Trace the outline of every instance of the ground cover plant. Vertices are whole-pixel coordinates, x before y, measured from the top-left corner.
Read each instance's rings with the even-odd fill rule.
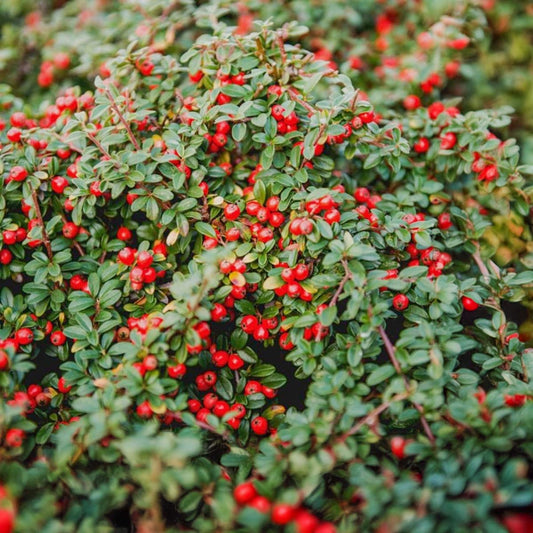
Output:
[[[466,110],[445,77],[470,42],[467,30],[484,28],[480,13],[489,7],[470,4],[461,25],[447,13],[420,32],[429,15],[424,9],[394,10],[396,3],[365,3],[361,11],[378,37],[329,34],[317,6],[305,21],[289,21],[308,2],[292,2],[284,15],[275,4],[210,2],[200,5],[157,2],[146,12],[137,2],[103,2],[97,5],[109,44],[102,56],[85,46],[86,57],[54,53],[53,65],[29,72],[41,81],[32,89],[6,85],[2,91],[0,223],[0,390],[0,531],[262,531],[315,532],[486,531],[519,533],[533,528],[532,449],[533,419],[533,360],[526,309],[531,291],[530,166],[523,163],[516,140],[504,136],[511,123],[511,107]],[[126,40],[105,17],[106,9],[125,25],[146,26]],[[338,1],[331,13],[346,13],[346,28],[358,27],[357,11]],[[402,34],[399,17],[413,18],[417,49]],[[64,24],[57,13],[76,15],[75,3],[54,7],[49,24]],[[79,42],[88,44],[100,31],[95,23]],[[336,59],[345,41],[356,47]],[[70,60],[85,66],[70,72]],[[14,51],[5,61],[19,61]]]

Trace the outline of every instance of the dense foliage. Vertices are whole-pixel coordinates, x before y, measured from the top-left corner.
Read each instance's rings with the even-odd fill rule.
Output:
[[[418,2],[331,2],[327,5],[303,0],[286,3],[232,2],[95,2],[82,11],[77,1],[48,6],[51,14],[29,13],[33,3],[8,2],[2,32],[5,81],[2,91],[0,237],[0,531],[86,532],[128,529],[143,532],[178,531],[413,532],[465,530],[518,533],[533,528],[533,358],[525,309],[533,282],[530,227],[531,167],[522,162],[516,141],[503,135],[512,125],[510,107],[468,110],[492,97],[472,81],[486,68],[482,56],[491,36],[492,9],[521,9],[475,2],[440,9]],[[520,122],[515,129],[526,140],[528,125]]]

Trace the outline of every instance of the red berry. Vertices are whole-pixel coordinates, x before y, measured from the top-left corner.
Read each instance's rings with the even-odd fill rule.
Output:
[[[241,323],[241,327],[245,333],[250,334],[254,332],[254,331],[258,326],[258,318],[252,315],[245,315],[242,319]]]
[[[28,328],[21,328],[15,332],[15,340],[21,345],[25,345],[30,344],[33,340],[34,336],[32,331]]]
[[[263,417],[259,416],[252,419],[251,424],[251,428],[253,432],[257,435],[265,435],[268,431],[268,423],[266,419]]]
[[[124,227],[120,227],[117,233],[117,237],[118,239],[123,241],[127,241],[131,240],[132,236],[132,233],[128,228]]]
[[[226,401],[220,400],[215,403],[212,409],[213,409],[213,414],[214,414],[218,417],[223,417],[229,410],[229,405]]]
[[[243,505],[250,501],[256,496],[257,496],[257,492],[252,482],[249,481],[236,486],[233,492],[234,499],[238,505]]]
[[[186,372],[186,365],[182,363],[175,364],[177,365],[167,367],[167,371],[169,376],[174,379],[180,378],[184,376]]]
[[[61,176],[55,176],[51,181],[51,187],[54,192],[58,194],[62,194],[67,186],[68,186],[68,182],[67,179]]]
[[[390,440],[390,445],[392,453],[399,459],[403,459],[405,456],[405,450],[406,442],[404,438],[400,436],[395,436]]]
[[[187,402],[189,410],[193,413],[195,413],[199,411],[201,409],[202,405],[200,401],[195,399],[191,399]]]
[[[272,523],[279,525],[285,525],[293,520],[295,514],[295,510],[293,506],[286,504],[280,503],[274,505],[272,509],[271,518]]]
[[[142,251],[138,253],[136,263],[138,267],[142,268],[146,268],[148,267],[152,264],[153,260],[153,256],[147,251]]]
[[[21,140],[22,134],[21,130],[13,127],[13,128],[9,129],[6,135],[9,141],[13,143],[19,142]]]
[[[285,111],[284,107],[280,105],[274,105],[271,110],[271,113],[275,120],[280,121],[284,119],[284,115],[283,115]]]
[[[71,153],[70,149],[66,148],[60,148],[56,150],[56,153],[59,158],[64,160],[70,157]]]
[[[59,392],[63,394],[67,394],[72,388],[72,386],[67,386],[64,377],[60,377],[58,381],[58,388]]]
[[[211,410],[214,406],[218,400],[218,396],[216,394],[212,393],[208,393],[203,399],[203,406],[207,409]]]
[[[232,242],[238,240],[240,237],[240,230],[237,228],[229,228],[226,233],[226,237],[227,241]]]
[[[247,395],[257,394],[262,392],[262,387],[261,383],[257,381],[251,380],[252,381],[248,381],[246,385],[244,390],[244,394]]]
[[[227,365],[229,360],[229,356],[228,352],[221,350],[217,351],[212,354],[212,360],[214,365],[220,368],[225,366]]]
[[[468,311],[472,311],[476,310],[479,306],[479,304],[469,297],[463,296],[462,299],[462,304],[465,310]]]
[[[457,139],[455,133],[451,132],[449,132],[444,134],[441,138],[441,149],[445,150],[449,150],[453,148],[456,144],[457,143]]]
[[[134,267],[130,272],[129,276],[132,283],[132,287],[134,290],[138,290],[133,286],[134,282],[136,284],[141,284],[141,288],[142,287],[143,277],[144,272],[142,268],[138,267]]]
[[[200,69],[198,72],[192,73],[189,74],[189,78],[193,83],[197,83],[202,79],[204,74],[203,73]]]
[[[339,222],[341,217],[340,213],[337,209],[331,208],[333,209],[330,209],[324,213],[324,220],[330,225],[336,222]]]
[[[0,371],[4,371],[9,365],[9,358],[7,353],[2,349],[0,349]]]
[[[156,280],[157,276],[157,272],[156,271],[153,267],[143,268],[142,281],[142,282],[147,284],[152,283]]]
[[[4,230],[2,234],[3,240],[5,245],[12,245],[16,243],[17,241],[17,234],[15,231],[9,230]]]
[[[355,190],[354,195],[355,200],[360,203],[367,203],[370,198],[370,193],[368,189],[364,187],[360,187]]]
[[[158,363],[157,358],[153,355],[148,355],[143,359],[142,363],[144,367],[147,371],[151,371],[156,369],[158,365]]]
[[[399,294],[393,297],[393,306],[396,310],[401,311],[405,310],[409,305],[409,300],[407,296],[403,294]]]
[[[11,115],[10,120],[10,122],[13,127],[22,128],[23,128],[26,122],[26,115],[22,112],[15,112]]]
[[[449,213],[445,212],[439,215],[438,220],[438,228],[444,231],[449,229],[453,225],[451,221],[451,216]]]
[[[229,204],[225,207],[224,212],[224,214],[227,219],[233,221],[237,219],[241,213],[241,211],[238,205],[236,204]]]
[[[309,275],[309,267],[305,264],[299,264],[294,267],[293,271],[294,275],[294,278],[299,281],[306,280]]]
[[[295,298],[301,295],[302,288],[300,284],[296,282],[292,282],[287,285],[287,295],[291,298]]]
[[[61,331],[56,331],[50,334],[50,341],[53,345],[57,346],[61,346],[62,345],[66,342],[66,338],[65,334]]]
[[[277,395],[277,391],[276,390],[269,387],[263,386],[262,388],[262,392],[266,398],[272,399],[273,398]]]
[[[0,249],[0,264],[5,265],[7,265],[11,263],[13,258],[13,255],[10,250],[6,249],[2,249],[1,251]]]
[[[211,311],[211,319],[215,322],[219,322],[224,319],[227,315],[228,314],[227,310],[223,305],[219,303],[214,303],[214,307]]]
[[[81,228],[72,222],[68,222],[64,224],[62,228],[62,232],[65,238],[70,239],[74,239],[78,234]]]
[[[271,196],[266,202],[265,206],[271,211],[277,211],[279,207],[280,199],[278,196]]]
[[[220,148],[224,147],[226,144],[228,139],[226,134],[220,133],[215,133],[212,138],[212,141],[214,145]]]
[[[266,497],[262,496],[257,496],[248,502],[248,506],[254,508],[259,512],[264,514],[269,512],[271,507],[271,503]]]
[[[217,123],[215,127],[217,133],[228,134],[230,131],[230,125],[227,121],[224,121]]]
[[[244,364],[244,362],[241,357],[236,354],[231,354],[228,360],[228,367],[232,370],[236,370],[241,369]]]
[[[310,234],[313,230],[313,223],[308,219],[302,219],[300,225],[300,232],[302,235],[306,235]]]
[[[28,175],[28,172],[24,167],[20,166],[16,166],[12,167],[9,174],[9,178],[14,181],[24,181]]]
[[[136,412],[139,417],[147,419],[151,417],[153,413],[152,409],[148,401],[146,399],[145,401],[138,405],[136,409]]]
[[[63,70],[68,68],[70,64],[70,57],[67,53],[63,52],[59,52],[54,56],[53,61],[55,66],[59,69]]]
[[[319,520],[307,510],[301,509],[296,514],[294,519],[297,533],[314,533],[319,523]]]
[[[282,213],[278,212],[271,212],[269,215],[269,222],[272,226],[276,228],[281,226],[285,220],[285,216]]]
[[[118,259],[122,264],[127,265],[132,265],[135,259],[135,250],[131,248],[127,247],[121,250],[118,254]]]
[[[419,97],[415,95],[409,95],[403,100],[403,104],[406,110],[414,110],[420,107],[421,106],[421,102]]]
[[[422,137],[413,145],[414,151],[418,153],[424,153],[428,151],[430,145],[428,139],[424,137]]]
[[[258,233],[257,237],[260,242],[266,243],[273,239],[274,235],[272,230],[269,228],[262,228]]]
[[[25,437],[25,432],[21,429],[16,428],[12,428],[7,431],[5,435],[4,441],[7,447],[16,448],[21,447]]]

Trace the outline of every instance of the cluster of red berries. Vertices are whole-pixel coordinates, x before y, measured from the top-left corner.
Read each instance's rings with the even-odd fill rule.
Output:
[[[275,503],[258,493],[253,481],[247,481],[238,485],[234,489],[233,494],[235,502],[240,506],[253,508],[259,512],[265,514],[269,513],[272,524],[279,526],[285,526],[292,523],[297,533],[335,533],[336,529],[332,523],[323,521],[301,506],[282,503]]]
[[[308,302],[312,300],[312,294],[302,287],[302,286],[299,282],[306,280],[309,276],[310,272],[309,266],[305,263],[301,263],[291,268],[287,263],[282,262],[277,265],[278,268],[284,268],[281,272],[281,278],[285,283],[281,286],[274,289],[275,294],[281,297],[286,295],[292,298],[299,298]]]
[[[330,328],[322,325],[320,321],[304,328],[303,338],[308,341],[314,341],[324,339],[330,332]],[[286,351],[293,349],[295,345],[290,341],[288,327],[282,322],[280,326],[280,331],[282,332],[279,339],[279,346]],[[317,307],[316,312],[318,316],[328,307],[327,304],[322,304]]]
[[[40,66],[40,71],[37,78],[37,82],[40,87],[48,87],[54,82],[54,70],[66,70],[70,65],[70,56],[66,53],[60,52],[55,55],[52,61],[43,61]]]
[[[216,346],[212,345],[211,351],[213,364],[218,368],[222,368],[226,366],[233,371],[238,370],[244,366],[244,361],[238,354],[234,353],[230,353],[224,350],[217,350]]]
[[[153,355],[148,354],[141,360],[143,361],[133,363],[132,366],[138,371],[141,376],[144,376],[147,372],[155,370],[158,368],[158,362],[157,358]]]
[[[340,213],[337,208],[340,204],[329,194],[317,199],[308,201],[305,205],[306,211],[311,215],[316,215],[320,214],[327,223],[331,225],[332,224],[340,221]]]
[[[216,130],[214,134],[205,133],[204,137],[207,141],[209,146],[207,151],[210,153],[216,153],[222,150],[226,145],[228,141],[228,135],[231,129],[229,124],[227,121],[223,121],[216,124]]]
[[[244,332],[253,336],[254,339],[258,341],[264,341],[270,338],[270,332],[276,329],[278,325],[278,320],[276,317],[260,319],[253,315],[244,315],[241,320],[241,327]]]
[[[216,73],[216,77],[219,83],[219,87],[221,87],[233,84],[236,85],[245,85],[245,76],[244,72],[240,72],[235,75],[231,75],[220,70]],[[231,96],[230,96],[221,92],[216,96],[216,104],[221,105],[227,104],[231,102]],[[197,71],[196,73],[189,76],[193,83],[198,83],[203,77],[203,71]]]
[[[140,317],[129,317],[127,320],[127,326],[130,331],[137,331],[140,335],[143,341],[150,330],[159,328],[163,320],[161,317],[145,314]],[[126,337],[127,339],[129,336],[129,331]]]
[[[285,117],[286,109],[282,105],[276,104],[271,109],[271,114],[273,118],[277,121],[277,129],[278,133],[283,134],[292,132],[297,130],[299,119],[295,112],[293,111],[289,113]]]
[[[255,200],[248,201],[245,208],[247,214],[257,218],[257,222],[252,224],[250,227],[252,234],[257,235],[258,239],[261,240],[261,231],[265,228],[261,225],[268,222],[272,227],[277,228],[283,224],[285,220],[285,216],[279,210],[280,198],[277,196],[272,196],[266,200],[264,206]]]
[[[165,276],[165,270],[157,271],[152,265],[154,257],[149,251],[142,251],[138,252],[134,249],[129,247],[124,247],[118,254],[118,261],[127,266],[135,265],[130,271],[129,276],[132,290],[138,291],[142,289],[145,284],[153,283],[157,278]],[[166,255],[166,247],[163,242],[154,246],[153,250],[155,254],[161,254]],[[131,231],[129,236],[131,237]]]
[[[7,246],[11,246],[15,244],[23,242],[27,236],[27,230],[19,227],[15,230],[4,230],[2,233],[3,244]],[[4,248],[0,252],[0,264],[7,265],[11,263],[13,259],[13,255],[10,249]]]
[[[441,252],[433,247],[422,250],[417,249],[415,244],[411,243],[406,248],[411,258],[407,266],[418,266],[421,264],[428,266],[428,277],[438,277],[442,274],[443,270],[452,260],[451,256],[446,252]]]
[[[474,161],[472,164],[472,170],[478,174],[477,179],[480,181],[485,181],[490,182],[498,179],[499,175],[498,167],[491,158],[487,156],[483,156],[477,152],[474,152]],[[494,135],[490,138],[496,138]]]
[[[205,395],[201,401],[197,399],[192,399],[188,400],[188,408],[195,415],[197,420],[206,423],[208,415],[214,415],[219,418],[226,417],[226,422],[231,428],[236,429],[238,428],[247,411],[245,406],[240,403],[235,403],[230,405],[227,401],[221,399],[214,393],[210,392]]]

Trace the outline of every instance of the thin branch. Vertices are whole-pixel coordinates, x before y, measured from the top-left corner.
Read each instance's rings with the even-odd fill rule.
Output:
[[[300,98],[292,88],[290,88],[286,91],[290,98],[301,105],[310,112],[314,114],[317,113],[317,110],[309,104]]]
[[[336,305],[337,302],[343,290],[345,285],[348,281],[348,280],[352,278],[352,274],[348,268],[347,260],[343,259],[342,258],[341,262],[343,266],[345,273],[332,299],[329,304],[330,307]]]
[[[330,307],[334,306],[337,302],[343,291],[345,284],[352,278],[352,274],[350,271],[346,260],[342,258],[341,262],[344,268],[345,273],[337,289],[328,305]],[[323,329],[322,325],[317,332],[315,338],[315,342],[319,342]]]
[[[282,35],[278,32],[276,35],[276,41],[280,50],[282,63],[284,65],[286,65],[287,60],[287,56],[284,45],[284,40]]]
[[[125,119],[122,113],[118,107],[112,95],[108,89],[105,89],[105,93],[111,102],[111,106],[126,129],[128,135],[136,150],[140,151],[141,148],[131,129],[130,125],[128,123]]]
[[[396,357],[395,348],[382,326],[379,326],[378,331],[383,341],[388,355],[397,373],[402,376],[406,390],[409,390],[409,383],[406,377],[403,373],[400,365]],[[425,417],[422,406],[416,402],[412,402],[414,406],[419,413],[421,418],[421,424],[428,438],[433,445],[435,442],[435,438]]]
[[[41,226],[42,233],[42,237],[47,253],[50,262],[53,262],[53,254],[49,237],[46,230],[42,215],[36,190],[32,186],[31,193],[33,202],[36,213],[37,218]]]
[[[484,278],[485,282],[489,282],[490,278],[490,274],[488,269],[481,257],[480,251],[479,244],[477,244],[477,248],[475,252],[472,256]]]
[[[121,165],[115,160],[113,158],[111,155],[105,148],[92,133],[88,132],[86,132],[88,137],[93,143],[108,160],[112,161],[116,169],[120,169]]]
[[[389,408],[393,403],[401,401],[408,398],[408,394],[406,391],[405,393],[397,394],[388,401],[383,403],[373,410],[363,418],[356,423],[353,427],[342,435],[339,439],[340,442],[344,442],[348,437],[353,435],[357,433],[361,428],[368,424],[373,422],[378,416]]]
[[[81,256],[85,256],[85,252],[83,250],[81,246],[77,241],[73,240],[73,245],[77,250],[80,255]]]

